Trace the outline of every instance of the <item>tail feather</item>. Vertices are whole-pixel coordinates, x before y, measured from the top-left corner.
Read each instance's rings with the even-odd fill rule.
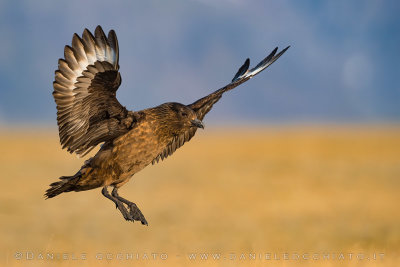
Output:
[[[45,197],[46,199],[55,197],[56,196],[62,193],[67,192],[73,191],[76,183],[79,178],[80,177],[72,176],[63,176],[59,178],[61,180],[50,184],[50,188],[46,190]]]

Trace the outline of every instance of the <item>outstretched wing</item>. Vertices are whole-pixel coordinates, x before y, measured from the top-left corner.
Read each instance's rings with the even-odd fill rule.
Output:
[[[223,93],[232,89],[245,82],[257,74],[265,69],[278,59],[291,46],[288,46],[276,55],[278,48],[276,48],[263,60],[255,67],[249,70],[250,60],[246,59],[245,63],[240,67],[233,79],[231,83],[207,96],[196,101],[188,106],[194,110],[197,114],[197,119],[203,120],[204,116],[210,111],[212,107],[221,97]],[[165,148],[152,162],[152,164],[158,163],[160,159],[162,160],[173,154],[174,152],[186,142],[188,142],[195,134],[198,129],[193,127],[179,136],[174,137],[172,140]]]
[[[277,47],[264,59],[256,66],[249,70],[250,60],[246,59],[245,63],[241,66],[232,80],[229,84],[222,88],[204,97],[189,105],[188,106],[194,110],[197,114],[197,119],[203,120],[204,116],[208,113],[216,102],[221,98],[223,93],[233,89],[253,77],[257,74],[265,69],[273,63],[284,53],[288,50],[290,46],[288,46],[276,55],[278,49]]]
[[[60,143],[71,153],[75,152],[79,155],[84,155],[101,142],[108,141],[126,132],[132,127],[133,119],[133,114],[120,104],[116,98],[116,92],[121,82],[118,63],[119,59],[119,51],[117,38],[115,33],[112,29],[107,37],[100,26],[96,27],[94,37],[89,30],[85,29],[81,38],[75,33],[72,40],[72,46],[65,46],[64,59],[59,59],[58,68],[55,72],[54,90],[53,94],[57,107],[57,118],[59,129]]]

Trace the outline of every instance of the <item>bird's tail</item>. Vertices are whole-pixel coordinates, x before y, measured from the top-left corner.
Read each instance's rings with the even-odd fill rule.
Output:
[[[46,199],[55,197],[56,196],[62,193],[67,192],[73,191],[75,188],[80,176],[75,175],[73,176],[63,176],[59,178],[61,180],[50,184],[50,188],[46,190],[45,195],[44,195]]]

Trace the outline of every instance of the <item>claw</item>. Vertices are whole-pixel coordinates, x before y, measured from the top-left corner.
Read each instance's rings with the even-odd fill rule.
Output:
[[[148,227],[148,223],[144,216],[140,210],[137,206],[136,204],[132,203],[129,206],[130,215],[136,220],[141,222],[143,225],[147,225]]]
[[[118,190],[115,186],[112,191],[111,195],[110,195],[105,187],[102,192],[104,196],[105,196],[111,200],[116,204],[116,208],[120,211],[124,218],[128,221],[139,221],[143,224],[141,225],[145,225],[149,226],[147,221],[140,210],[135,203],[129,201],[122,197],[118,195]],[[127,209],[124,204],[126,204],[129,210],[129,212]]]

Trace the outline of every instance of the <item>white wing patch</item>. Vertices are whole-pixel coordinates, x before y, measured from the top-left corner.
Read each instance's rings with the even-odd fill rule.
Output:
[[[92,79],[97,72],[106,71],[102,64],[98,64],[101,62],[107,62],[111,64],[115,70],[118,70],[118,48],[110,33],[107,39],[101,28],[97,27],[95,31],[95,37],[86,29],[84,31],[81,38],[75,33],[72,40],[72,46],[66,46],[64,52],[65,60],[61,59],[59,61],[59,68],[60,72],[56,72],[56,81],[71,91],[70,94],[75,95],[72,91],[74,88],[74,84],[78,82],[88,82],[83,79],[79,81],[77,77],[85,77]],[[87,69],[92,75],[83,72]],[[69,92],[63,91],[64,94]]]
[[[252,69],[248,70],[250,62],[248,58],[243,65],[239,70],[235,76],[232,81],[232,83],[236,82],[240,80],[248,78],[249,79],[253,77],[257,74],[265,69],[277,60],[282,54],[286,52],[286,51],[291,46],[288,46],[276,55],[275,55],[278,49],[278,47],[275,48],[271,53]]]
[[[88,119],[94,114],[88,114],[91,112],[87,101],[91,101],[89,89],[93,80],[98,72],[113,71],[118,72],[119,67],[118,63],[119,57],[118,41],[115,32],[111,29],[107,38],[100,26],[95,29],[94,37],[89,30],[85,29],[81,38],[75,33],[72,40],[71,46],[65,46],[64,53],[64,59],[59,59],[58,64],[58,69],[55,73],[54,91],[53,94],[57,104],[58,114],[58,121],[60,133],[60,140],[64,147],[68,146],[71,152],[78,148],[71,148],[71,143],[82,143],[83,135],[89,130],[89,124]],[[75,106],[79,104],[83,107],[79,109]]]

